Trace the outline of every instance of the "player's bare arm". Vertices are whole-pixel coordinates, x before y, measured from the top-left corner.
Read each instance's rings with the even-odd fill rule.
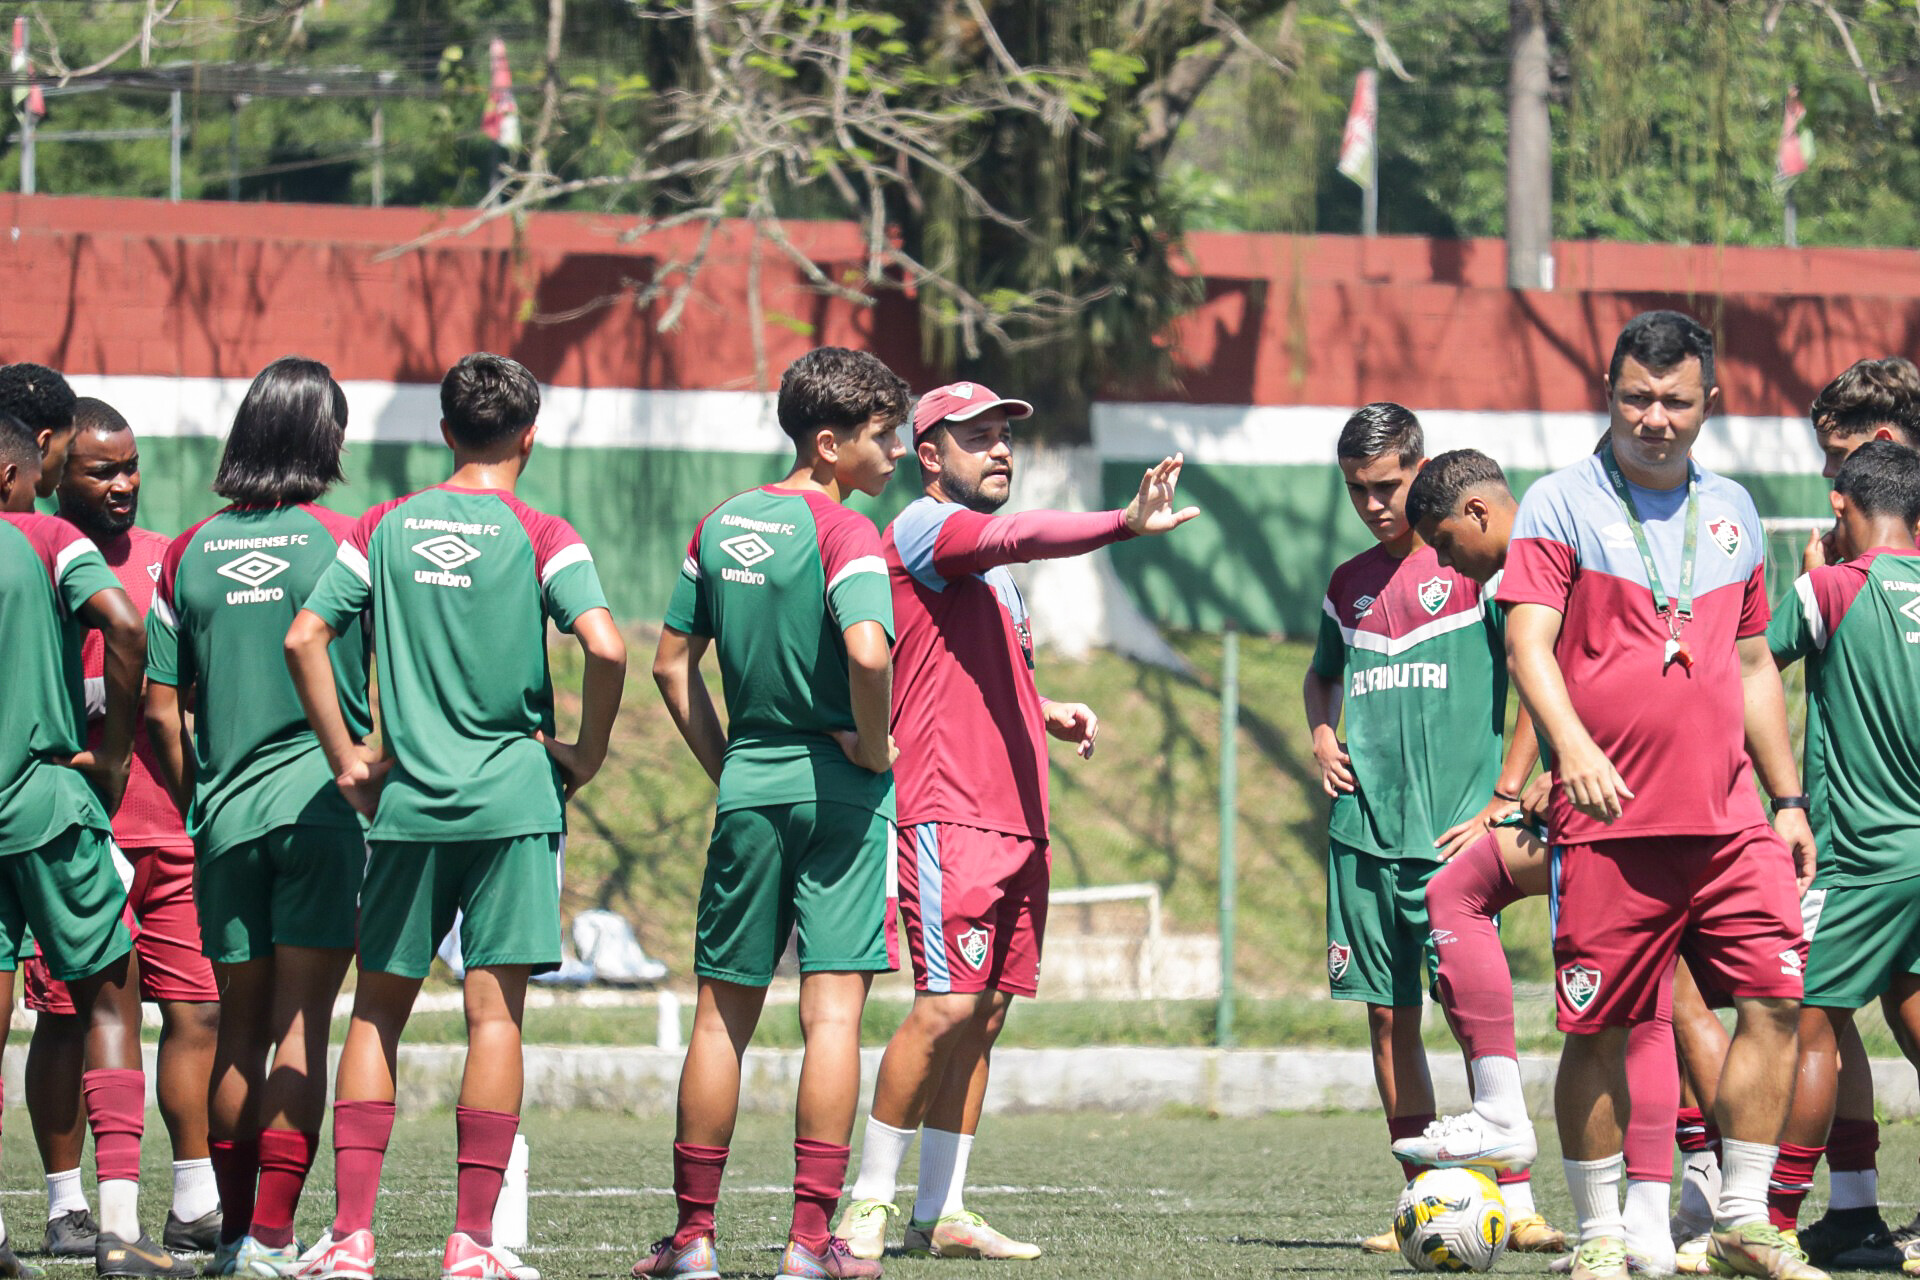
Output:
[[[726,736],[699,665],[710,643],[710,637],[690,635],[665,626],[662,631],[652,670],[654,679],[678,731],[710,779],[718,786],[726,747]]]
[[[877,774],[889,770],[898,753],[888,730],[891,711],[891,650],[884,626],[877,622],[863,620],[843,632],[848,658],[851,705],[856,726],[854,733],[841,732],[834,735],[852,762]]]
[[[1762,785],[1772,797],[1801,796],[1801,780],[1789,737],[1783,688],[1765,634],[1738,639],[1737,647],[1741,663],[1744,706],[1745,745]],[[1777,811],[1772,825],[1793,852],[1799,891],[1804,893],[1814,878],[1818,855],[1805,808],[1787,808]]]
[[[370,819],[377,809],[380,789],[393,764],[374,749],[354,741],[339,706],[338,690],[327,648],[338,635],[316,613],[302,609],[290,627],[285,643],[285,655],[299,699],[333,772],[337,786],[356,811]]]
[[[1510,675],[1535,728],[1554,752],[1557,778],[1574,808],[1585,815],[1609,824],[1620,816],[1624,800],[1633,799],[1633,792],[1588,732],[1572,703],[1554,651],[1564,618],[1560,612],[1546,605],[1523,603],[1512,606],[1508,615],[1508,658]]]
[[[195,764],[180,690],[174,686],[155,681],[148,684],[145,701],[145,718],[149,738],[160,766],[161,781],[183,815],[189,810],[195,779]]]
[[[110,814],[117,811],[128,782],[135,718],[139,713],[146,658],[145,626],[140,614],[123,589],[111,588],[98,591],[79,608],[80,619],[102,634],[104,645],[105,715],[101,743],[97,750],[77,752],[67,764],[83,774],[97,791]]]
[[[1336,684],[1326,680],[1310,669],[1303,682],[1302,696],[1323,792],[1331,798],[1357,789],[1349,755],[1337,732],[1340,713],[1340,690]]]
[[[612,730],[624,688],[627,659],[624,641],[607,608],[587,610],[574,624],[574,632],[585,657],[582,691],[582,716],[575,742],[563,742],[541,732],[535,735],[558,765],[566,784],[565,794],[568,799],[595,776],[605,762]]]
[[[1199,507],[1192,506],[1176,510],[1174,506],[1179,476],[1184,464],[1183,454],[1175,454],[1148,468],[1144,474],[1138,492],[1125,511],[1125,521],[1128,529],[1137,535],[1153,535],[1166,533],[1200,515]]]
[[[1058,740],[1077,744],[1079,757],[1089,760],[1094,751],[1099,728],[1098,716],[1086,704],[1062,702],[1044,698],[1040,706],[1047,733]]]
[[[1479,813],[1444,832],[1435,842],[1443,860],[1449,860],[1464,850],[1495,824],[1521,810],[1523,791],[1538,759],[1538,741],[1531,719],[1523,705],[1518,711],[1515,729],[1508,742],[1492,797]]]

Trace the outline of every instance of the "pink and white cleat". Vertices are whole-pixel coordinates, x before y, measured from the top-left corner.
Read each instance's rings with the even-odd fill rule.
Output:
[[[330,1230],[284,1274],[287,1280],[372,1280],[375,1262],[375,1242],[371,1231],[362,1229],[336,1241]]]
[[[518,1258],[511,1250],[503,1246],[479,1243],[463,1232],[454,1232],[448,1239],[443,1257],[442,1280],[540,1280],[540,1271]]]

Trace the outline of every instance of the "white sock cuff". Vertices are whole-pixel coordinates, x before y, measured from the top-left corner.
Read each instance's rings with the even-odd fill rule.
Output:
[[[89,1208],[82,1180],[82,1169],[76,1168],[49,1174],[45,1178],[48,1198],[47,1219],[51,1221],[73,1211],[85,1211]]]

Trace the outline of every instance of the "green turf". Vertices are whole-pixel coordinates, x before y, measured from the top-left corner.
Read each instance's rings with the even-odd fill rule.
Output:
[[[973,1159],[969,1204],[1012,1232],[1043,1243],[1048,1255],[1031,1265],[888,1259],[892,1277],[1102,1277],[1125,1280],[1165,1277],[1377,1276],[1408,1271],[1397,1259],[1363,1258],[1350,1242],[1385,1227],[1399,1186],[1379,1119],[1369,1116],[1274,1116],[1226,1120],[1185,1113],[1143,1117],[1079,1114],[989,1117]],[[669,1118],[537,1111],[525,1121],[532,1152],[531,1261],[551,1278],[622,1277],[642,1249],[670,1226]],[[453,1209],[453,1121],[445,1112],[399,1121],[376,1214],[381,1276],[412,1279],[434,1275]],[[723,1269],[728,1276],[771,1276],[787,1225],[791,1126],[779,1117],[749,1116],[736,1136],[721,1207]],[[44,1200],[22,1113],[7,1113],[14,1139],[0,1173],[0,1194],[17,1244],[37,1239]],[[1920,1186],[1914,1172],[1920,1126],[1888,1126],[1880,1159],[1884,1200],[1903,1217]],[[310,1241],[331,1216],[330,1150],[327,1145],[298,1219],[301,1237]],[[1566,1222],[1569,1205],[1553,1151],[1545,1150],[1539,1168],[1541,1205],[1556,1222]],[[147,1146],[149,1229],[164,1214],[165,1142]],[[1547,1257],[1506,1258],[1501,1272],[1544,1275]],[[90,1275],[80,1263],[52,1267],[55,1277]],[[902,1181],[913,1181],[915,1161],[909,1156]]]

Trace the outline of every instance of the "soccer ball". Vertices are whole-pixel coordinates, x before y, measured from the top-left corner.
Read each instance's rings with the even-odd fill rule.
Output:
[[[1405,1260],[1418,1272],[1482,1272],[1490,1270],[1507,1250],[1508,1214],[1496,1184],[1483,1174],[1463,1167],[1424,1171],[1407,1185],[1397,1205],[1393,1231]]]

